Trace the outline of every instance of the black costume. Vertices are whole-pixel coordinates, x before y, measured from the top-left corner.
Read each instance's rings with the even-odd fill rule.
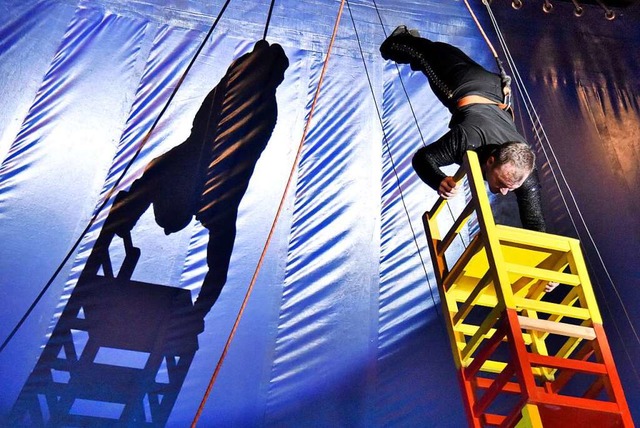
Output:
[[[252,51],[235,60],[215,88],[208,93],[194,119],[190,136],[182,143],[151,161],[140,178],[135,180],[128,191],[121,191],[117,196],[102,231],[85,271],[94,274],[102,262],[113,234],[126,237],[149,206],[153,205],[156,223],[169,235],[186,227],[194,216],[209,232],[207,251],[208,270],[192,311],[200,323],[218,298],[225,284],[236,233],[236,219],[240,203],[245,193],[257,162],[270,139],[277,120],[276,90],[282,81],[289,62],[281,46],[260,39]]]
[[[380,49],[383,58],[410,64],[412,69],[422,71],[428,79],[431,88],[439,100],[448,108],[452,115],[449,125],[450,131],[433,143],[417,151],[413,159],[413,167],[421,179],[436,191],[446,176],[439,167],[454,164],[461,164],[466,150],[473,150],[477,152],[482,165],[499,145],[510,141],[527,142],[516,130],[511,114],[503,104],[503,79],[497,74],[489,72],[470,58],[459,49],[446,43],[434,42],[420,37],[401,26],[382,44]],[[546,229],[541,207],[539,182],[535,170],[515,192],[518,202],[521,220],[524,228],[542,231]],[[458,107],[459,100],[470,95],[478,95],[495,104],[483,104],[473,103]]]

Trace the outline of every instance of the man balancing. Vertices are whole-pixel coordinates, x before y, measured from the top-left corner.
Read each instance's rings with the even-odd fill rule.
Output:
[[[383,58],[402,64],[409,64],[414,71],[420,70],[425,74],[434,93],[452,114],[448,132],[433,143],[417,151],[413,158],[413,166],[419,177],[445,199],[453,197],[458,189],[453,178],[443,173],[440,168],[454,163],[460,165],[467,150],[474,150],[478,155],[485,180],[492,193],[505,195],[512,190],[516,193],[521,221],[525,228],[540,231],[546,230],[540,199],[540,187],[534,164],[535,156],[525,139],[517,132],[509,105],[503,101],[509,94],[508,78],[488,71],[475,62],[459,49],[451,45],[422,38],[415,30],[409,31],[406,26],[399,26],[381,45],[380,50]]]

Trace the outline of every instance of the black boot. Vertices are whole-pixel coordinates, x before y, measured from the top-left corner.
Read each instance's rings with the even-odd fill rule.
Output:
[[[409,30],[403,25],[396,28],[392,34],[383,42],[380,48],[381,53],[384,59],[390,59],[401,64],[410,64],[412,70],[417,71],[421,71],[427,76],[437,97],[445,103],[453,97],[453,90],[445,83],[441,77],[436,74],[425,53],[425,46],[434,42],[421,38],[416,30]]]
[[[407,44],[411,43],[411,39],[415,37],[419,37],[417,30],[410,30],[404,25],[399,25],[392,33],[382,44],[380,50],[382,57],[386,60],[390,59],[400,64],[409,63],[411,60],[411,50]]]

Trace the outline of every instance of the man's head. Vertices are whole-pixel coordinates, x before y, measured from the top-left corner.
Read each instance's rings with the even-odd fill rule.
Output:
[[[485,178],[489,186],[490,191],[495,194],[499,193],[504,195],[520,187],[533,170],[535,161],[535,155],[527,144],[519,142],[507,142],[497,147],[495,151],[490,155],[484,166]]]

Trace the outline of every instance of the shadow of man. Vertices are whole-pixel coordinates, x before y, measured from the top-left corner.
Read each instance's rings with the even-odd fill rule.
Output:
[[[204,318],[216,301],[225,283],[236,232],[235,223],[240,202],[246,191],[256,164],[271,136],[277,120],[276,89],[282,81],[289,62],[281,46],[258,40],[251,51],[233,62],[220,82],[206,97],[195,117],[190,135],[184,142],[153,160],[128,190],[118,193],[76,285],[34,369],[13,406],[10,418],[11,426],[62,426],[82,424],[96,425],[151,423],[155,426],[164,426],[169,416],[198,347],[197,336],[204,328]],[[195,216],[209,231],[207,254],[208,272],[194,305],[188,290],[130,280],[140,255],[131,238],[131,230],[149,206],[153,206],[156,223],[168,234],[184,229]],[[111,265],[109,247],[116,234],[123,238],[125,257],[117,273]],[[168,376],[168,383],[155,380],[164,363]],[[106,406],[112,410],[113,416],[98,416],[95,411]],[[91,409],[74,409],[74,402],[94,403]],[[150,401],[149,416],[143,411],[145,398]],[[135,363],[141,358],[145,363],[138,367]]]
[[[108,253],[108,246],[115,233],[125,239],[144,212],[152,205],[156,221],[167,235],[187,227],[194,215],[209,232],[207,255],[208,270],[191,314],[184,316],[199,323],[198,332],[202,332],[204,318],[218,298],[225,284],[236,232],[236,221],[238,208],[256,164],[271,137],[277,118],[276,89],[284,79],[284,74],[289,65],[288,58],[280,45],[261,40],[255,43],[253,50],[234,61],[218,84],[206,97],[194,119],[190,136],[184,142],[151,161],[140,178],[133,183],[128,191],[121,191],[117,196],[83,272],[95,275]]]

